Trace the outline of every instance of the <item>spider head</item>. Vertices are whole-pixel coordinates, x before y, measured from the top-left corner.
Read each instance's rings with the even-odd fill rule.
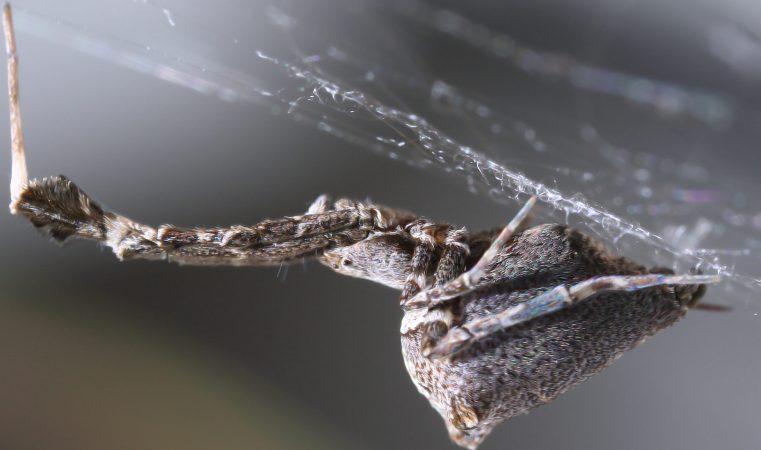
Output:
[[[332,249],[327,251],[319,258],[320,262],[341,274],[370,280],[397,289],[401,289],[410,271],[410,264],[414,248],[414,242],[407,236],[394,232],[376,234],[352,245]]]

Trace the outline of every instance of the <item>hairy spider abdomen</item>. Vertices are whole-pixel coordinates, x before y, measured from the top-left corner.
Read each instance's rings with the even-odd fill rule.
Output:
[[[498,423],[548,402],[598,372],[651,335],[681,318],[704,291],[697,285],[655,287],[629,292],[602,292],[574,306],[498,331],[450,358],[430,359],[421,355],[422,330],[418,328],[402,335],[402,349],[407,368],[417,387],[445,419],[453,439],[464,447],[475,448]],[[503,248],[488,269],[484,279],[492,282],[488,286],[462,296],[451,304],[457,325],[490,316],[529,300],[561,283],[571,284],[600,275],[642,274],[653,272],[629,259],[616,255],[594,240],[566,226],[548,224],[535,227],[515,236],[510,244]]]

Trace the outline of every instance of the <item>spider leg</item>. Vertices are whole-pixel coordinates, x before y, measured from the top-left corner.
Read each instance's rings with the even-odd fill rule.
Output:
[[[433,286],[440,287],[449,282],[465,271],[466,258],[470,250],[467,241],[468,237],[464,229],[450,229],[447,232],[444,244],[444,249],[435,271]],[[437,309],[435,314],[429,314],[427,320],[424,324],[422,330],[421,347],[425,349],[434,346],[450,329],[453,323],[459,316],[459,312],[455,305],[446,305]]]
[[[329,198],[327,194],[322,194],[315,199],[307,210],[306,214],[313,214],[322,213],[326,212],[329,208],[328,209],[329,203]]]
[[[433,347],[424,352],[426,356],[439,358],[453,355],[469,347],[472,343],[482,339],[498,331],[565,308],[603,291],[616,291],[629,292],[661,285],[699,285],[720,282],[720,277],[716,275],[688,275],[647,274],[643,275],[618,275],[594,277],[570,286],[560,285],[540,295],[492,316],[474,320],[452,330]]]
[[[419,219],[408,224],[405,229],[416,242],[410,265],[410,273],[402,289],[400,304],[404,304],[411,297],[428,287],[430,270],[436,249],[442,249],[433,276],[433,286],[439,286],[443,285],[464,271],[465,263],[465,258],[469,252],[467,241],[467,234],[465,229],[454,229],[449,225],[431,223],[424,219]]]
[[[410,224],[408,231],[416,243],[413,253],[410,265],[410,272],[403,286],[400,301],[401,305],[408,299],[427,287],[427,275],[437,243],[436,238],[436,233],[442,226],[426,222],[423,218],[415,223]]]
[[[493,241],[490,246],[475,265],[471,269],[445,284],[431,289],[423,290],[403,304],[408,308],[433,307],[448,300],[462,295],[475,289],[489,266],[505,244],[509,242],[516,232],[525,226],[529,219],[537,198],[532,196],[516,215]]]
[[[465,271],[466,259],[470,251],[467,241],[467,235],[465,229],[449,229],[444,240],[444,250],[435,271],[433,286],[438,287],[443,286]]]
[[[12,143],[11,213],[22,215],[53,238],[62,242],[70,238],[80,238],[98,241],[112,248],[119,259],[167,259],[178,263],[191,264],[274,265],[314,255],[327,248],[351,244],[365,238],[371,231],[393,229],[415,219],[411,214],[374,205],[345,199],[338,200],[329,211],[326,195],[319,197],[304,215],[264,221],[250,227],[238,226],[223,228],[182,228],[166,225],[155,228],[135,222],[128,218],[105,210],[65,176],[59,176],[33,180],[28,179],[19,103],[16,45],[10,7],[6,4],[3,11],[3,19],[8,60],[8,81]]]
[[[370,231],[395,226],[405,217],[384,208],[357,202],[354,207],[330,210],[320,213],[266,220],[252,226],[236,226],[220,228],[181,228],[166,224],[155,228],[135,222],[126,217],[106,211],[65,176],[28,181],[11,207],[12,212],[22,215],[57,241],[63,242],[70,238],[80,238],[100,241],[111,248],[119,259],[165,259],[183,264],[273,265],[313,255],[324,249],[353,243],[365,238]]]

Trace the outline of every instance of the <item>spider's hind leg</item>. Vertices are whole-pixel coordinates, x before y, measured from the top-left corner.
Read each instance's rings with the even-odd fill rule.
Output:
[[[525,302],[509,308],[495,315],[471,321],[453,329],[432,348],[424,352],[425,356],[436,357],[451,356],[467,348],[473,343],[501,330],[562,309],[582,301],[593,295],[605,291],[630,292],[661,285],[692,286],[688,291],[695,292],[701,289],[697,286],[720,281],[720,277],[713,275],[674,275],[657,273],[640,275],[611,275],[594,277],[570,286],[560,285]],[[690,307],[686,303],[683,307]]]

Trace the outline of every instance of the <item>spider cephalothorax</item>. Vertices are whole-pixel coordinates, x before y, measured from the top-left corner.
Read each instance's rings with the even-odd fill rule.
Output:
[[[34,181],[27,178],[18,99],[15,46],[10,10],[6,4],[4,15],[9,67],[13,167],[11,185],[11,211],[21,215],[55,239],[83,238],[97,241],[111,248],[120,259],[161,259],[190,265],[279,265],[314,257],[338,273],[368,279],[401,291],[401,304],[404,314],[400,331],[405,365],[415,385],[444,419],[452,439],[461,446],[474,449],[498,423],[548,402],[600,370],[652,334],[680,318],[702,295],[706,283],[716,282],[718,277],[702,275],[673,275],[667,270],[646,268],[611,251],[578,231],[559,225],[542,225],[527,229],[528,218],[536,199],[532,197],[505,229],[468,234],[463,228],[428,221],[410,213],[370,203],[341,199],[330,205],[326,196],[319,197],[304,215],[262,221],[256,225],[210,228],[150,227],[105,210],[63,175]]]
[[[392,288],[399,289],[403,287],[410,269],[414,248],[414,241],[405,233],[401,231],[394,231],[371,236],[353,245],[327,250],[318,258],[320,262],[341,274],[375,281]]]

